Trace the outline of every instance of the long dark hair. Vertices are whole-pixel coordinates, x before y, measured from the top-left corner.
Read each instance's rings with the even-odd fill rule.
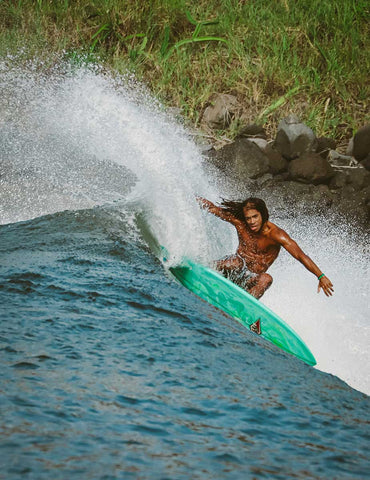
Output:
[[[250,197],[243,201],[234,201],[222,199],[220,206],[230,213],[235,217],[244,222],[245,222],[245,218],[243,210],[246,206],[252,209],[256,209],[261,215],[263,224],[268,221],[269,217],[269,213],[265,203],[262,199],[257,198],[253,197]]]

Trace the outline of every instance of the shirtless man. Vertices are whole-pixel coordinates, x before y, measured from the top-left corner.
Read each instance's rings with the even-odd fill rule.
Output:
[[[256,298],[260,298],[271,285],[273,279],[266,271],[276,259],[282,246],[295,258],[299,261],[312,273],[317,276],[319,282],[318,287],[318,293],[322,289],[326,296],[331,296],[334,290],[331,281],[322,272],[319,268],[301,249],[295,241],[291,239],[286,232],[269,221],[269,214],[264,201],[257,198],[249,198],[242,202],[224,201],[219,207],[199,196],[197,200],[201,207],[222,219],[232,224],[236,228],[239,240],[239,244],[236,254],[216,262],[215,266],[217,270],[244,288]]]

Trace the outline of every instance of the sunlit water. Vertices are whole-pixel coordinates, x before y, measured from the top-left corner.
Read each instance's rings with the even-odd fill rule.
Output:
[[[144,219],[160,243],[170,250],[170,263],[176,263],[185,255],[206,263],[234,250],[236,240],[231,227],[199,209],[194,199],[197,193],[216,201],[226,193],[202,168],[202,156],[185,130],[162,111],[144,89],[129,78],[113,79],[103,72],[60,66],[44,75],[40,67],[16,68],[5,62],[1,64],[1,119],[0,234],[1,270],[0,275],[2,384],[1,409],[3,418],[1,436],[2,478],[33,478],[365,478],[369,471],[368,450],[369,395],[368,264],[368,240],[337,218],[288,215],[286,205],[272,204],[273,220],[290,233],[336,285],[333,299],[316,294],[317,280],[284,252],[271,269],[275,282],[262,300],[301,334],[319,362],[313,369],[257,337],[174,282],[143,239],[137,218]]]

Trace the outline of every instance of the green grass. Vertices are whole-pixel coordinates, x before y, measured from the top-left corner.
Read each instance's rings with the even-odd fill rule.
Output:
[[[369,11],[366,0],[270,0],[199,0],[195,2],[180,0],[149,0],[141,3],[136,0],[3,0],[0,4],[0,56],[24,47],[28,56],[50,57],[66,50],[73,56],[77,52],[84,52],[117,72],[133,71],[166,104],[181,107],[184,114],[193,124],[199,125],[201,113],[213,92],[235,93],[244,107],[243,120],[233,124],[229,134],[237,133],[237,127],[249,122],[262,121],[272,134],[278,121],[288,113],[295,112],[320,135],[329,135],[339,139],[350,136],[354,130],[369,121],[367,100],[369,96]]]

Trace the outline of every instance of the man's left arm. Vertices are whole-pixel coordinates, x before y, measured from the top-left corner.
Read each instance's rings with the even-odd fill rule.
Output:
[[[295,258],[301,263],[312,273],[317,277],[319,282],[318,287],[318,294],[322,288],[326,296],[331,296],[334,292],[332,283],[329,278],[325,276],[318,266],[312,261],[310,257],[305,254],[299,246],[285,231],[279,229],[273,236],[276,241],[282,246]]]

